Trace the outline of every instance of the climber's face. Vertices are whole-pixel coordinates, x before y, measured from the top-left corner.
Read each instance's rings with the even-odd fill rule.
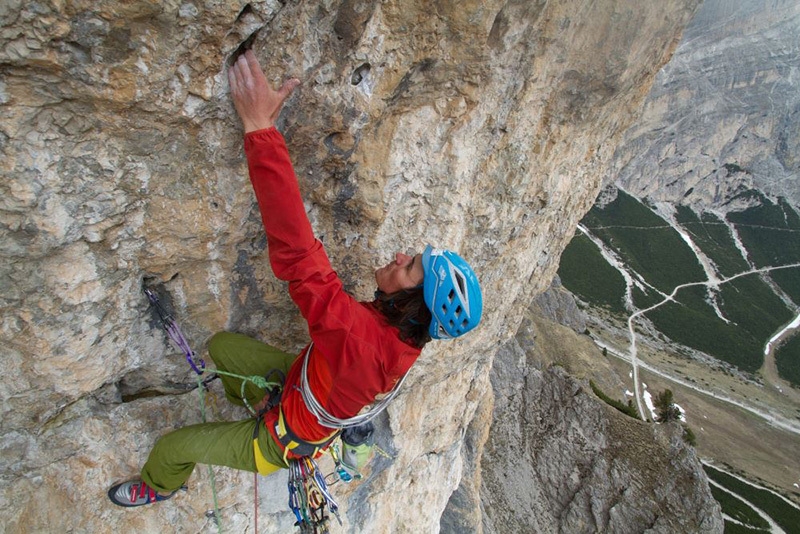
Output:
[[[394,293],[403,289],[411,289],[422,284],[424,273],[422,265],[422,255],[418,254],[414,256],[410,256],[402,253],[396,253],[394,261],[382,267],[378,268],[375,272],[375,277],[378,289],[387,294]]]

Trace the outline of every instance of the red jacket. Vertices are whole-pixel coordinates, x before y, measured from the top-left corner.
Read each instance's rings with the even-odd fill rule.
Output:
[[[322,244],[315,238],[302,201],[297,181],[283,137],[275,128],[247,133],[244,141],[251,182],[254,188],[267,236],[270,262],[275,276],[289,283],[289,293],[307,322],[311,339],[314,343],[308,366],[308,381],[315,397],[329,413],[340,418],[353,417],[365,406],[373,402],[377,394],[390,391],[398,379],[406,373],[420,354],[421,350],[400,340],[399,333],[371,303],[359,302],[343,290],[343,284],[331,266]],[[306,408],[298,389],[304,350],[289,371],[283,391],[281,404],[287,424],[301,438],[308,441],[321,441],[333,431],[318,424],[315,417]],[[273,436],[278,413],[277,408],[265,415],[264,421]]]

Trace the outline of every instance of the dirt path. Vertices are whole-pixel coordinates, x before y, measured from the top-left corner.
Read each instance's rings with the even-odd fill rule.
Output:
[[[637,335],[635,329],[634,323],[637,317],[641,316],[673,300],[677,293],[682,289],[688,287],[699,286],[720,285],[732,281],[741,277],[763,272],[768,272],[774,270],[800,267],[800,263],[774,267],[760,268],[742,272],[730,277],[716,281],[693,282],[680,285],[674,288],[670,295],[666,296],[662,301],[646,309],[639,310],[629,316],[628,320],[629,342],[629,358],[632,366],[634,387],[634,394],[641,418],[646,419],[646,414],[644,410],[641,398],[641,392],[638,369],[639,365],[637,357],[637,349],[636,345]]]
[[[765,351],[764,363],[760,370],[761,373],[767,383],[792,401],[800,405],[800,391],[779,376],[775,356],[775,351],[782,341],[792,336],[797,334],[800,329],[800,325],[795,326],[800,318],[800,314],[792,323],[769,342]]]
[[[754,407],[740,400],[704,388],[658,368],[637,360],[634,366],[631,361],[630,355],[619,352],[615,348],[596,339],[592,339],[600,349],[606,349],[607,354],[622,360],[629,364],[635,369],[634,377],[637,382],[635,387],[639,388],[639,374],[638,370],[640,367],[657,376],[696,392],[744,410],[762,419],[774,427],[796,434],[800,436],[800,423],[783,417],[777,416],[765,410]],[[646,412],[645,417],[650,414]]]

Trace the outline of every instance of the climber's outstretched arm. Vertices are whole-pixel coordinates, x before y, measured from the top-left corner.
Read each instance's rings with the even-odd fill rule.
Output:
[[[345,293],[341,281],[331,266],[322,244],[315,237],[302,200],[299,186],[283,136],[273,125],[286,99],[299,82],[289,79],[277,92],[271,89],[253,53],[248,51],[240,57],[229,71],[232,98],[245,129],[244,146],[251,181],[261,214],[267,238],[270,263],[276,277],[289,283],[289,293],[308,322],[312,337],[316,341],[326,333],[333,332],[340,337],[349,333],[351,329],[342,317],[354,322],[357,313],[346,313],[341,309],[358,306],[355,300]],[[336,347],[342,341],[325,339],[325,347]],[[337,301],[339,313],[332,313],[331,301]],[[342,350],[331,348],[332,353],[339,354]],[[335,322],[334,326],[328,325],[326,319]]]
[[[235,108],[243,124],[245,133],[273,127],[276,120],[286,99],[301,82],[295,78],[287,80],[278,91],[272,90],[253,52],[249,49],[237,59],[233,66],[228,70],[229,84]]]

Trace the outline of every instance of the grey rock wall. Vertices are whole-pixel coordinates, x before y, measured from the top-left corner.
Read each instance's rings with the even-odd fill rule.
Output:
[[[797,90],[797,79],[800,72],[800,4],[791,0],[750,0],[739,2],[706,0],[689,26],[673,58],[658,76],[641,118],[628,134],[608,180],[619,184],[637,197],[672,203],[682,202],[703,209],[727,210],[741,208],[741,203],[726,203],[744,188],[755,188],[772,197],[783,196],[795,205],[800,204],[799,172],[800,94]]]
[[[585,313],[579,308],[574,296],[561,285],[560,277],[556,276],[548,289],[537,296],[534,302],[540,314],[544,317],[553,322],[567,326],[578,333],[583,333],[587,328],[587,319]]]
[[[490,533],[511,532],[627,533],[632,532],[723,532],[722,512],[710,492],[708,482],[694,449],[683,442],[681,426],[660,425],[634,420],[604,403],[594,394],[586,377],[592,377],[601,390],[614,396],[625,389],[625,379],[607,364],[589,338],[549,319],[556,306],[541,307],[541,297],[528,311],[516,336],[496,352],[490,376],[493,403],[486,403],[491,414],[473,421],[464,443],[485,438],[483,448],[465,447],[465,454],[476,467],[466,470],[459,488],[453,495],[440,524],[442,533],[474,532]]]
[[[482,526],[484,532],[600,532],[617,533],[640,532],[664,533],[683,532],[723,532],[723,522],[719,507],[711,495],[705,475],[693,449],[683,443],[681,426],[667,427],[635,421],[601,402],[585,384],[571,377],[558,366],[542,371],[531,369],[519,381],[519,390],[499,404],[482,459],[482,499],[486,513]]]
[[[436,532],[447,503],[471,464],[465,448],[482,448],[482,437],[464,442],[471,424],[488,419],[489,368],[497,347],[512,336],[533,296],[547,288],[575,225],[594,200],[622,134],[635,119],[657,71],[669,59],[698,0],[670,0],[647,6],[630,0],[577,1],[371,1],[365,0],[216,2],[191,1],[9,2],[0,3],[0,254],[0,338],[2,342],[0,474],[0,523],[10,532],[138,528],[148,531],[214,531],[206,471],[198,470],[187,495],[137,514],[108,507],[104,493],[109,483],[134,475],[159,434],[200,419],[193,379],[182,357],[158,329],[140,289],[145,283],[161,290],[199,354],[213,332],[226,328],[251,334],[288,350],[298,350],[306,341],[303,322],[268,267],[263,234],[246,174],[239,130],[227,93],[226,64],[239,47],[250,43],[273,81],[294,75],[303,81],[281,118],[311,220],[349,289],[363,299],[372,296],[372,270],[397,250],[418,249],[425,241],[460,250],[475,266],[485,289],[486,323],[468,339],[427,349],[383,423],[382,443],[394,458],[381,460],[358,489],[342,490],[347,529],[378,532]],[[218,468],[217,481],[226,529],[242,532],[252,521],[251,476]],[[269,532],[286,528],[286,513],[261,518]],[[210,417],[244,417],[242,412],[209,404]]]

